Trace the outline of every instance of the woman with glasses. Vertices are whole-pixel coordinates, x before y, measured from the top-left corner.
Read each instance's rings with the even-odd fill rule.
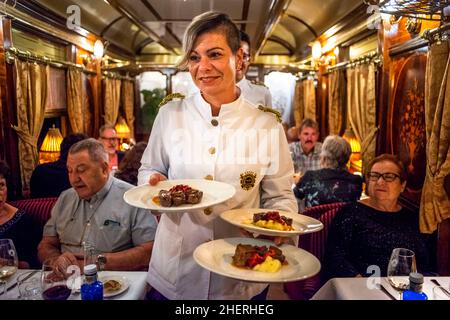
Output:
[[[394,248],[406,248],[415,252],[419,272],[430,271],[431,261],[427,246],[428,236],[419,233],[418,212],[413,212],[402,206],[398,200],[401,193],[406,188],[406,171],[402,162],[394,155],[384,154],[377,157],[368,165],[366,173],[366,181],[369,198],[360,201],[346,207],[336,215],[329,232],[324,268],[325,278],[344,277],[367,276],[373,275],[374,269],[367,267],[372,266],[379,267],[380,276],[386,276],[387,268],[391,253]]]
[[[13,242],[18,254],[19,262],[19,268],[31,268],[36,269],[41,267],[37,255],[37,248],[42,236],[42,232],[32,219],[26,212],[6,203],[8,190],[7,184],[10,176],[10,170],[6,163],[0,160],[0,239],[11,239]]]

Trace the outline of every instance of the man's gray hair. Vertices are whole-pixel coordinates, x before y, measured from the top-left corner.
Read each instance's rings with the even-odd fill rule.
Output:
[[[233,23],[231,19],[227,14],[213,11],[209,11],[195,17],[185,31],[183,39],[183,53],[181,61],[178,63],[178,67],[182,70],[188,69],[189,58],[196,40],[202,34],[213,31],[220,31],[224,34],[228,44],[233,54],[236,54],[240,47],[240,36],[238,27]]]
[[[114,125],[106,124],[104,125],[102,125],[99,130],[99,136],[101,137],[104,131],[108,129],[111,129],[115,131],[116,130]]]
[[[73,154],[78,153],[82,151],[87,150],[90,158],[93,161],[100,162],[104,162],[109,163],[109,158],[101,142],[93,138],[89,138],[78,142],[72,146],[69,150],[69,154]]]
[[[321,150],[321,155],[320,153],[322,167],[327,168],[341,168],[341,169],[345,168],[349,160],[351,153],[351,147],[349,143],[343,138],[339,136],[335,135],[329,135],[324,141]]]
[[[318,123],[314,120],[310,118],[305,118],[302,122],[300,126],[300,132],[305,128],[307,127],[315,129],[318,133],[319,128]]]

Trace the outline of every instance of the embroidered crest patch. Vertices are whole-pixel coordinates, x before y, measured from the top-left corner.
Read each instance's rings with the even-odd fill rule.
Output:
[[[251,171],[247,171],[245,172],[240,174],[240,181],[241,187],[242,189],[247,191],[253,188],[255,184],[257,175],[255,172]]]

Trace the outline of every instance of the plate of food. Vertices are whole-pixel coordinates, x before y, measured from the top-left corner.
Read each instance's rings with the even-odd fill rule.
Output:
[[[167,213],[174,212],[184,212],[197,210],[209,207],[222,203],[233,197],[236,192],[234,186],[221,182],[202,179],[185,179],[181,180],[170,180],[160,181],[157,185],[153,186],[148,184],[135,187],[127,191],[124,195],[124,199],[129,205]]]
[[[120,294],[126,291],[129,287],[129,281],[126,277],[122,276],[104,276],[99,279],[103,284],[103,294],[106,298],[115,296]]]
[[[295,236],[318,231],[323,228],[323,224],[319,221],[311,217],[295,213],[284,211],[268,209],[253,208],[231,209],[220,214],[221,218],[230,223],[246,230],[250,232],[272,236]]]
[[[321,266],[319,260],[312,254],[304,250],[291,245],[284,244],[277,247],[272,241],[248,238],[227,238],[207,242],[202,244],[195,249],[193,256],[196,262],[202,267],[212,272],[228,277],[236,279],[254,282],[275,283],[280,283],[289,282],[306,279],[315,275],[320,271]]]

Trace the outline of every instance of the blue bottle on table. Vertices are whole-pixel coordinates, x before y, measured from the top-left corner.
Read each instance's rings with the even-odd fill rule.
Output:
[[[402,297],[403,300],[428,300],[428,299],[427,295],[423,292],[422,293],[422,288],[424,281],[423,275],[419,273],[410,273],[409,278],[409,289],[404,291]]]
[[[81,300],[103,300],[103,283],[98,280],[97,271],[97,266],[94,264],[90,264],[85,266],[83,270],[84,272],[84,279],[83,283],[81,287]]]

